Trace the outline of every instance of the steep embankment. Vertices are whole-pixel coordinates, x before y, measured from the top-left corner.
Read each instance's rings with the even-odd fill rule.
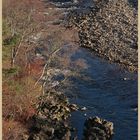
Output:
[[[138,21],[137,10],[131,6],[129,2],[125,0],[111,1],[106,1],[101,0],[97,1],[93,1],[94,6],[89,9],[89,12],[85,13],[79,12],[76,11],[71,13],[68,19],[70,19],[69,26],[74,25],[78,28],[79,32],[80,44],[83,47],[89,48],[93,50],[97,55],[102,56],[107,59],[114,62],[118,63],[132,71],[137,71],[138,61],[138,43],[137,45],[138,38],[137,23]]]

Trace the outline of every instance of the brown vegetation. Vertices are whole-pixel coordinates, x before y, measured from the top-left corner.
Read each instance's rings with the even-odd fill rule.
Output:
[[[67,31],[64,27],[57,25],[52,25],[46,26],[46,22],[50,19],[51,20],[58,18],[58,12],[48,8],[51,15],[45,15],[46,10],[44,7],[45,4],[38,0],[37,1],[31,0],[23,0],[19,1],[13,0],[5,0],[3,3],[3,53],[2,51],[3,59],[3,106],[2,104],[3,112],[3,140],[12,140],[28,139],[28,130],[31,124],[28,125],[29,122],[33,117],[38,115],[38,106],[40,101],[38,97],[44,97],[44,93],[49,91],[44,91],[44,87],[47,86],[47,89],[51,90],[55,93],[57,93],[54,88],[53,90],[51,81],[42,80],[44,76],[49,76],[51,70],[54,72],[58,70],[65,71],[64,78],[61,83],[67,84],[67,78],[75,73],[67,71],[71,66],[79,69],[80,68],[86,67],[84,60],[79,60],[71,62],[70,58],[73,52],[74,52],[78,49],[73,44],[77,39],[78,35],[73,31]],[[49,110],[48,114],[49,116],[50,108],[52,105],[56,108],[60,108],[59,102],[56,98],[61,99],[62,94],[54,95],[56,94],[50,96],[46,94],[45,98],[41,99],[41,103],[44,102],[50,106],[45,110]],[[62,104],[62,117],[66,110],[67,111],[69,107],[69,103]],[[42,54],[38,54],[37,49],[43,49]],[[52,112],[52,116],[57,116],[57,112]]]
[[[41,1],[25,0],[18,1],[14,0],[5,0],[3,3],[3,98],[2,96],[3,102],[2,108],[3,114],[3,139],[6,140],[11,139],[18,140],[24,137],[27,132],[27,128],[26,123],[30,118],[36,114],[35,106],[38,96],[41,91],[39,86],[33,86],[36,81],[35,77],[39,77],[41,69],[43,68],[43,60],[39,60],[29,61],[27,57],[27,53],[35,48],[35,43],[28,42],[28,38],[39,30],[41,29],[43,19],[45,18],[39,13],[43,7]]]

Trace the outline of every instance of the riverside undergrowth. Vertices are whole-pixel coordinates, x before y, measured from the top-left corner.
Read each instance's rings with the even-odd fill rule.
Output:
[[[71,62],[70,58],[77,48],[71,42],[75,40],[75,36],[74,32],[68,33],[65,28],[59,25],[48,25],[49,21],[53,21],[58,16],[57,14],[61,15],[60,13],[54,10],[52,12],[53,5],[49,4],[39,1],[27,0],[18,1],[12,0],[7,0],[3,2],[3,74],[3,107],[3,139],[6,140],[35,139],[39,138],[58,139],[70,139],[70,128],[67,120],[70,115],[71,111],[77,110],[79,108],[74,104],[70,104],[67,99],[67,98],[63,93],[62,85],[68,85],[70,75],[71,76],[78,75],[78,70],[83,67],[86,67],[84,60],[80,60]],[[59,80],[56,80],[58,75],[62,75],[63,78]],[[71,66],[75,67],[74,71],[68,68],[72,67]],[[49,16],[45,13],[49,12]],[[72,48],[67,50],[67,47]]]

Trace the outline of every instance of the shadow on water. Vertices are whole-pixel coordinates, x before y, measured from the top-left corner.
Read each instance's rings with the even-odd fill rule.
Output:
[[[137,138],[137,97],[138,99],[137,90],[137,73],[131,73],[127,71],[123,70],[116,64],[111,64],[106,61],[94,56],[93,54],[83,48],[82,47],[72,58],[72,60],[76,59],[81,58],[85,59],[89,67],[80,73],[86,77],[90,77],[89,80],[84,80],[84,78],[78,78],[73,80],[72,82],[73,90],[71,89],[68,94],[74,94],[76,95],[72,97],[71,96],[70,101],[79,105],[83,107],[84,106],[88,108],[86,111],[82,112],[75,112],[72,114],[71,121],[73,125],[78,131],[78,139],[82,139],[83,126],[84,124],[85,119],[91,116],[98,116],[106,119],[113,122],[114,123],[115,133],[113,140],[136,140]]]

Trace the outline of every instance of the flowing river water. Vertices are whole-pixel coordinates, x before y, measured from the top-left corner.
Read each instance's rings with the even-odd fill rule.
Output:
[[[70,88],[66,91],[69,99],[71,103],[74,103],[87,108],[87,110],[83,111],[79,111],[73,112],[70,121],[73,127],[77,129],[78,140],[82,140],[83,133],[84,123],[86,119],[92,116],[97,116],[105,119],[114,123],[114,133],[113,140],[137,140],[137,123],[138,119],[137,117],[138,113],[137,111],[138,103],[137,99],[138,99],[137,73],[132,73],[128,71],[123,69],[117,64],[110,63],[107,61],[94,55],[90,50],[84,48],[80,48],[70,59],[73,60],[81,58],[85,60],[88,66],[88,67],[80,72],[81,77],[73,78],[71,81],[71,85],[69,85]],[[92,5],[92,0],[84,0],[81,4],[84,8]],[[86,76],[88,78],[82,78]],[[58,2],[57,0],[54,2]]]
[[[136,140],[137,138],[137,82],[137,73],[131,73],[125,70],[122,70],[119,66],[115,64],[111,64],[104,60],[95,56],[88,50],[81,48],[73,57],[73,59],[77,59],[79,57],[84,59],[88,65],[88,68],[81,72],[81,75],[91,78],[89,80],[85,80],[78,78],[73,80],[73,90],[69,91],[70,97],[70,101],[79,105],[87,107],[87,110],[82,112],[81,111],[72,113],[71,122],[74,127],[78,130],[78,139],[82,139],[83,128],[85,119],[92,116],[98,116],[113,122],[114,124],[114,130],[115,134],[112,140]]]

